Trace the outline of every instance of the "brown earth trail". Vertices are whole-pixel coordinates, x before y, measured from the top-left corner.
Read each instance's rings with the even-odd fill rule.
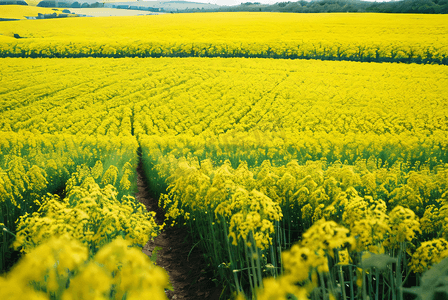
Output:
[[[216,287],[216,284],[212,281],[211,274],[203,269],[206,265],[201,252],[197,247],[193,247],[193,244],[188,235],[187,228],[180,228],[167,226],[153,241],[149,241],[143,249],[144,254],[151,256],[156,247],[162,247],[157,252],[157,264],[166,270],[170,278],[174,291],[167,291],[168,299],[183,300],[195,300],[199,299],[210,300],[219,300],[222,288]],[[137,172],[138,176],[137,181],[138,191],[135,197],[139,201],[145,205],[148,211],[155,211],[156,215],[155,219],[158,224],[162,224],[164,220],[164,212],[158,205],[158,200],[153,198],[149,195],[145,177],[141,162],[140,163]]]

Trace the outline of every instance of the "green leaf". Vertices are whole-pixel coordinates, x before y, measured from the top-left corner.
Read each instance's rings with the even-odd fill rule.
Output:
[[[168,285],[165,289],[165,290],[174,291],[174,288],[170,281],[169,280]]]
[[[426,300],[431,300],[448,299],[448,256],[423,274],[420,287],[404,288],[403,287],[403,291],[414,294],[419,295],[421,299]]]

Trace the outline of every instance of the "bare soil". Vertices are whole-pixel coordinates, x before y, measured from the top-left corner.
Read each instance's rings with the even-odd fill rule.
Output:
[[[213,273],[205,269],[206,265],[203,255],[198,247],[194,247],[189,235],[186,227],[175,227],[167,226],[153,241],[149,241],[143,249],[144,254],[151,256],[156,247],[163,248],[157,252],[157,259],[156,263],[167,271],[174,291],[166,291],[168,299],[183,300],[195,300],[199,299],[210,300],[218,300],[221,294],[222,288],[216,286],[212,279]],[[150,196],[141,163],[137,169],[138,177],[137,181],[138,187],[138,192],[135,198],[145,205],[148,211],[155,211],[156,215],[155,219],[158,224],[162,224],[164,220],[164,211],[158,205],[158,200]]]

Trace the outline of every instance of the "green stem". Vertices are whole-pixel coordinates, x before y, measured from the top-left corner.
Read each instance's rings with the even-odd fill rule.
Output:
[[[391,286],[390,288],[392,296],[392,300],[396,300],[396,294],[394,288],[394,279],[395,281],[393,274],[392,266],[391,265],[390,272],[390,278]]]
[[[334,276],[334,272],[330,272],[324,275],[327,279],[327,283],[328,289],[330,294],[333,295],[337,294],[336,288],[334,284],[336,282],[336,278]],[[328,266],[329,270],[330,270],[334,269],[331,267],[334,266],[335,262],[335,261],[328,253],[326,254],[327,258]],[[336,255],[338,255],[337,252],[336,250]]]
[[[396,265],[396,282],[397,300],[403,300],[402,297],[402,282],[401,263],[402,251],[401,247],[400,247]]]
[[[0,272],[3,272],[5,265],[3,264],[6,256],[5,257],[6,249],[6,235],[4,234],[2,234],[3,238],[2,251],[0,259]]]
[[[245,252],[246,263],[248,267],[248,277],[252,293],[254,292],[254,284],[253,280],[255,280],[255,279],[251,277],[251,273],[250,264],[247,251],[247,244],[246,246],[245,241],[243,241],[244,245],[243,245]]]
[[[373,299],[372,290],[373,292],[373,268],[371,268],[369,273],[367,275],[367,271],[366,274],[368,283],[369,291],[367,297],[368,295],[369,299]]]
[[[273,245],[270,245],[269,247],[271,259],[272,263],[274,267],[274,269],[271,274],[272,274],[274,278],[277,278],[278,274],[277,267],[278,269],[276,257],[274,253],[275,250],[274,249]]]
[[[288,245],[291,246],[291,222],[289,214],[290,212],[289,202],[289,198],[288,196],[286,197],[287,201],[287,207],[286,212],[287,210],[286,217],[286,221],[288,224]]]
[[[323,299],[325,300],[327,299],[325,283],[324,278],[321,272],[318,272],[319,277],[321,282],[322,290]]]
[[[256,248],[257,254],[257,260],[256,260],[258,276],[259,284],[260,287],[263,288],[262,274],[261,269],[261,262],[260,264],[261,253],[259,249],[257,248],[256,247],[255,243],[254,246]]]
[[[367,300],[367,295],[366,284],[367,286],[366,277],[366,272],[364,268],[362,271],[362,294],[363,300]]]
[[[257,272],[253,256],[252,247],[249,247],[250,255],[250,264],[252,272],[252,274],[254,282],[254,287],[257,288],[259,286]],[[253,290],[253,294],[255,294],[255,290]]]
[[[281,233],[279,223],[281,222],[277,221],[276,220],[276,224],[277,232],[276,230],[277,236],[278,241],[277,246],[279,257],[279,262],[280,266],[283,266],[282,259],[281,254],[282,250],[281,245]],[[280,271],[280,274],[283,274],[283,267],[282,267]]]
[[[350,299],[353,300],[354,300],[354,290],[353,273],[352,266],[349,267],[350,283]]]
[[[226,221],[225,223],[224,217],[220,216],[223,229],[226,238],[225,239],[229,255],[230,261],[230,265],[231,271],[233,275],[235,283],[238,293],[242,293],[243,292],[239,284],[237,273],[235,272],[234,265],[236,265],[236,261],[233,260],[232,252],[230,248],[230,244],[228,238],[227,230],[226,225]]]
[[[3,228],[3,232],[6,232],[10,234],[16,238],[16,235],[10,231],[6,228]]]
[[[208,216],[208,224],[213,238],[212,242],[215,264],[215,265],[219,265],[219,264],[221,260],[218,254],[217,249],[217,245],[216,238],[213,226],[213,223],[211,218],[211,214],[207,214]]]
[[[286,235],[286,223],[285,219],[282,220],[283,224],[282,229],[283,240],[284,248],[287,249],[289,247]]]
[[[339,274],[339,280],[341,285],[341,289],[343,300],[346,300],[345,283],[343,274],[342,265],[340,265],[338,269],[339,269],[338,276]]]
[[[375,300],[379,300],[379,272],[377,268],[375,268],[375,273],[376,283],[376,287]]]

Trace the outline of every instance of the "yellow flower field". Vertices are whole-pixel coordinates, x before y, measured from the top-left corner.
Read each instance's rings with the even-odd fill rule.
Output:
[[[44,14],[54,14],[52,13],[61,14],[63,9],[58,9],[54,10],[50,8],[40,7],[35,6],[39,3],[35,3],[33,7],[31,3],[29,3],[29,6],[19,5],[2,5],[2,9],[0,12],[0,18],[9,19],[13,19],[24,20],[28,17],[37,17],[39,13]]]
[[[5,22],[0,23],[0,35],[8,35],[12,32],[26,38],[0,44],[0,56],[39,57],[86,57],[90,56],[111,57],[210,56],[219,57],[316,58],[335,60],[426,62],[447,63],[448,52],[447,39],[448,21],[445,15],[417,15],[345,14],[225,13],[162,15],[134,17],[91,18],[55,20],[42,20],[17,23]]]
[[[447,66],[400,65],[396,64],[368,64],[348,62],[331,62],[295,60],[169,58],[157,59],[121,59],[115,60],[90,58],[74,60],[67,59],[51,60],[4,59],[1,75],[4,80],[0,83],[2,116],[0,130],[26,130],[47,133],[65,132],[70,133],[130,135],[133,129],[135,135],[176,135],[181,134],[211,136],[226,133],[231,141],[232,134],[249,133],[261,133],[260,140],[270,142],[262,135],[272,133],[286,140],[294,141],[296,136],[305,133],[309,136],[318,133],[334,135],[338,133],[348,136],[355,135],[390,135],[395,137],[411,134],[415,137],[422,136],[440,141],[446,140],[447,125],[446,121],[448,94]]]

